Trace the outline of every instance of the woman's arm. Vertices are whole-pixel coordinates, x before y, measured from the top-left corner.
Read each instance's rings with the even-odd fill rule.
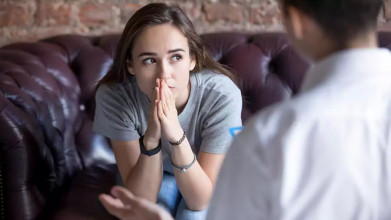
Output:
[[[186,173],[182,173],[178,170],[176,168],[174,172],[178,187],[189,209],[194,210],[204,210],[208,205],[213,192],[217,177],[221,166],[225,156],[225,154],[213,154],[200,151],[197,157],[197,161],[188,169]],[[194,157],[188,141],[186,139],[180,146],[171,146],[172,158],[172,162],[178,166],[184,166],[191,163]]]
[[[161,185],[162,177],[162,157],[161,152],[151,156],[140,154],[139,140],[125,141],[117,141],[111,140],[111,144],[113,148],[117,163],[118,168],[120,172],[123,182],[124,186],[138,196],[150,200],[148,201],[156,202],[159,191]]]
[[[111,140],[111,142],[115,155],[118,167],[125,187],[131,191],[136,195],[154,202],[156,202],[161,185],[163,172],[162,158],[161,151],[156,154],[151,156],[145,155],[140,153],[140,148],[139,139],[135,140],[129,141],[117,141]],[[143,144],[146,150],[151,150],[155,148],[159,145],[159,141],[161,137],[161,128],[158,116],[157,115],[157,103],[160,97],[158,85],[158,79],[156,82],[157,87],[154,90],[154,96],[150,105],[148,123],[144,138],[143,139]]]
[[[220,168],[224,158],[224,154],[211,154],[200,152],[198,156],[198,160],[190,167],[186,173],[183,173],[177,170],[174,173],[178,187],[185,201],[188,208],[192,210],[204,210],[208,205],[213,192],[215,182]],[[174,99],[168,87],[164,81],[161,82],[160,92],[161,98],[158,104],[158,114],[161,124],[163,133],[170,142],[176,142],[182,137],[183,131],[180,125]],[[194,159],[194,154],[186,137],[183,142],[178,145],[171,146],[171,151],[172,163],[179,167],[182,167],[192,163]]]

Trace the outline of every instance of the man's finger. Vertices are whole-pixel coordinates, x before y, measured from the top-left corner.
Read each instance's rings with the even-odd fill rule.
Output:
[[[133,205],[138,205],[138,203],[136,199],[135,198],[134,194],[130,192],[130,191],[123,187],[119,186],[115,186],[111,188],[111,193],[119,199],[126,205],[135,206]]]
[[[126,208],[122,202],[118,199],[112,197],[112,196],[106,194],[102,194],[98,197],[101,203],[110,214],[115,216],[118,218],[123,218],[123,217],[129,208]]]

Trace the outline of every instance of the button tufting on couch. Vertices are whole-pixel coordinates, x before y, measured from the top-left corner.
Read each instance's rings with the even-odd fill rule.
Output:
[[[73,35],[63,35],[46,39],[33,43],[16,43],[0,48],[0,219],[113,219],[98,202],[97,195],[102,192],[107,192],[115,182],[115,160],[107,139],[92,132],[92,122],[94,111],[94,95],[96,82],[105,74],[110,67],[119,35],[111,35],[92,37]],[[216,60],[230,67],[238,75],[240,88],[245,101],[242,115],[244,121],[257,111],[275,102],[290,98],[297,93],[308,65],[304,60],[297,55],[289,45],[285,34],[277,33],[244,34],[236,32],[208,34],[202,36],[212,57]],[[391,48],[391,35],[387,33],[380,33],[380,46]]]

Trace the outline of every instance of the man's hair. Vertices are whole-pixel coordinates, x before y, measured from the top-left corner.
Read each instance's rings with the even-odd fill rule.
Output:
[[[346,41],[357,35],[370,30],[375,30],[379,13],[383,5],[383,0],[281,0],[284,12],[289,16],[287,9],[290,5],[300,10],[315,20],[329,37],[335,40],[342,41]]]

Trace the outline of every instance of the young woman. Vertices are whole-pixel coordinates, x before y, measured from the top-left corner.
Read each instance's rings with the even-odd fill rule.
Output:
[[[190,20],[178,7],[154,2],[138,10],[129,20],[119,41],[112,68],[99,83],[96,95],[96,108],[94,130],[110,139],[116,158],[123,185],[137,196],[157,203],[168,209],[176,219],[202,219],[205,215],[224,156],[231,142],[230,128],[241,126],[241,114],[242,100],[240,91],[232,80],[232,74],[210,58],[205,49]]]

